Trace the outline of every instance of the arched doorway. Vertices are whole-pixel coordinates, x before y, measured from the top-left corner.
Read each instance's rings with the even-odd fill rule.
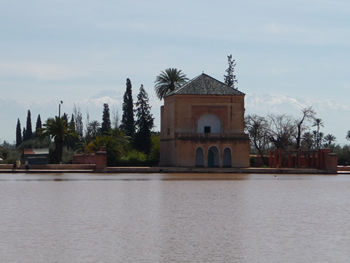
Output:
[[[211,146],[208,151],[208,167],[219,167],[220,163],[220,159],[219,150],[216,146]]]
[[[204,167],[204,151],[202,147],[198,147],[196,150],[195,155],[195,166],[198,167]]]
[[[203,114],[198,121],[197,126],[197,133],[221,133],[221,122],[219,118],[216,115],[212,114]]]
[[[232,167],[232,156],[231,149],[229,148],[225,148],[223,152],[223,167]]]

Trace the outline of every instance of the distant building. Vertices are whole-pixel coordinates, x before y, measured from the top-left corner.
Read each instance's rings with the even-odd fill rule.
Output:
[[[24,152],[24,157],[28,162],[28,164],[48,164],[49,162],[49,150],[48,148],[45,148],[41,149],[25,149]]]
[[[197,77],[188,82],[180,88],[168,94],[164,98],[164,106],[161,107],[161,149],[160,166],[186,167],[249,167],[249,154],[250,150],[248,134],[244,134],[244,100],[245,94],[203,73]]]

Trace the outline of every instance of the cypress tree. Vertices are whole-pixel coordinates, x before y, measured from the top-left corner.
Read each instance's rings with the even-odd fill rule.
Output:
[[[225,84],[233,88],[235,88],[234,84],[239,82],[236,79],[236,75],[232,74],[234,73],[234,68],[236,65],[235,61],[236,60],[232,59],[232,54],[226,57],[228,57],[228,62],[229,66],[227,70],[226,69],[227,75],[224,75]]]
[[[134,113],[133,104],[132,91],[132,87],[131,82],[129,78],[127,78],[126,86],[126,90],[124,95],[123,98],[123,104],[122,108],[123,112],[120,128],[125,131],[126,134],[132,137],[134,135],[135,129]]]
[[[42,124],[40,114],[39,114],[37,118],[36,125],[35,133],[35,137],[39,137],[38,136],[39,129],[40,129],[42,128]]]
[[[31,117],[31,113],[29,109],[28,112],[26,126],[26,131],[25,138],[22,139],[25,141],[32,139],[33,134],[32,133],[32,128]]]
[[[25,141],[26,134],[26,130],[23,126],[23,132],[22,139],[23,137],[22,142]]]
[[[151,140],[151,130],[153,127],[154,119],[151,113],[151,107],[149,104],[149,100],[147,92],[144,90],[143,85],[141,85],[139,93],[137,97],[136,108],[136,115],[137,119],[135,124],[136,124],[137,131],[135,137],[134,144],[135,142],[135,148],[148,154],[150,152],[152,143]]]
[[[22,139],[21,128],[20,120],[18,119],[16,130],[16,147],[17,147],[22,143]]]
[[[104,106],[102,120],[102,124],[101,133],[104,134],[110,130],[111,128],[110,114],[109,107],[107,103],[104,103]]]
[[[75,123],[74,114],[72,114],[70,124],[74,129],[75,131]]]

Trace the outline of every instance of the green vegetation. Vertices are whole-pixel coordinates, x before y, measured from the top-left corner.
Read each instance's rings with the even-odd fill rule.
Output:
[[[230,66],[226,69],[227,75],[224,75],[224,80],[225,84],[229,86],[234,89],[235,87],[235,83],[238,83],[238,80],[236,79],[236,75],[234,75],[234,68],[236,65],[235,61],[236,60],[232,59],[232,54],[226,57],[228,57],[228,64]]]
[[[269,150],[280,149],[287,151],[294,151],[300,148],[302,151],[315,150],[322,148],[326,148],[330,149],[332,153],[338,153],[338,165],[346,165],[350,164],[350,145],[341,146],[335,144],[336,140],[335,136],[331,134],[324,135],[320,128],[325,126],[321,118],[316,118],[316,112],[310,107],[301,110],[301,118],[296,118],[286,115],[276,115],[260,116],[255,114],[247,115],[245,118],[245,131],[249,134],[251,146],[251,154],[260,155],[265,165],[268,165],[264,157],[269,155]],[[345,138],[350,140],[350,131],[348,131]],[[312,130],[314,126],[316,130]]]
[[[164,71],[163,72],[162,70],[160,75],[156,77],[155,86],[155,91],[157,95],[157,97],[161,100],[163,99],[165,95],[174,90],[179,88],[182,85],[188,81],[188,79],[185,74],[175,68],[169,68]]]
[[[65,146],[69,149],[70,142],[75,139],[78,138],[78,134],[75,132],[74,123],[68,123],[68,119],[65,115],[62,117],[49,118],[43,126],[44,127],[39,130],[39,134],[41,138],[49,137],[54,140],[55,148],[55,157],[56,163],[62,163],[63,147]]]
[[[2,163],[7,163],[11,164],[18,159],[24,162],[24,149],[49,148],[49,163],[71,163],[73,158],[74,153],[93,153],[99,151],[101,146],[106,146],[107,152],[107,166],[153,166],[159,164],[160,152],[160,134],[152,132],[154,121],[149,103],[148,95],[142,84],[137,97],[137,102],[133,104],[131,80],[127,79],[126,91],[124,95],[123,112],[123,118],[119,127],[119,117],[117,111],[113,111],[113,122],[110,118],[110,112],[108,103],[104,103],[102,114],[102,122],[95,120],[89,121],[88,115],[84,131],[83,118],[78,106],[74,105],[73,111],[70,122],[66,112],[62,117],[56,116],[53,118],[48,118],[42,125],[40,115],[38,115],[35,132],[31,132],[31,115],[28,109],[26,128],[21,129],[21,124],[18,118],[16,129],[16,145],[11,145],[5,142],[0,147],[0,156],[3,160]]]
[[[126,90],[123,99],[123,103],[122,107],[123,111],[122,119],[120,128],[125,131],[125,133],[129,136],[133,137],[134,136],[135,128],[134,115],[134,111],[133,107],[134,107],[132,95],[132,87],[130,79],[128,77],[126,85]]]

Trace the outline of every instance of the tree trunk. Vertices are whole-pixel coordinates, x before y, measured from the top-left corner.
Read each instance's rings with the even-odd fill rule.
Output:
[[[63,141],[59,139],[55,139],[55,146],[56,160],[57,164],[58,164],[62,163],[63,147]]]

